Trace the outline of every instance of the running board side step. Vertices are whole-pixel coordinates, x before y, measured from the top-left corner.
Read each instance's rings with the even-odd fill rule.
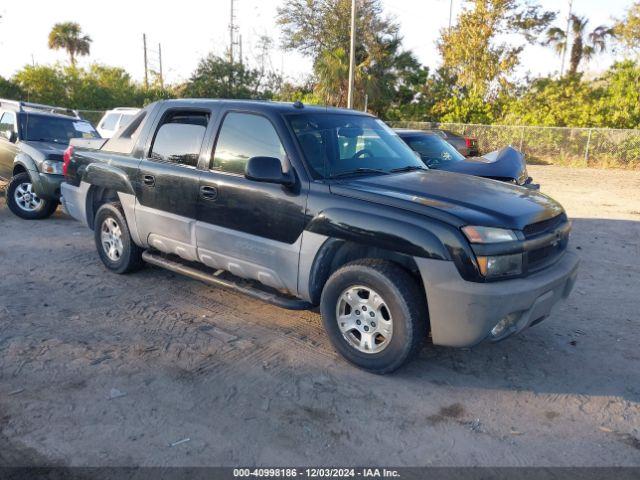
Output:
[[[142,255],[143,260],[148,263],[192,278],[212,285],[227,288],[285,309],[296,310],[304,310],[314,308],[311,304],[300,299],[264,289],[248,281],[240,279],[236,280],[228,278],[222,278],[222,275],[233,277],[227,272],[220,270],[214,273],[209,273],[199,268],[184,263],[178,259],[172,259],[160,254],[144,251]]]

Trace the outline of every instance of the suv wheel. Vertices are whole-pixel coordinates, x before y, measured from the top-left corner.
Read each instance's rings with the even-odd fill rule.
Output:
[[[332,274],[323,289],[320,306],[324,326],[335,348],[349,361],[359,367],[372,372],[382,374],[396,370],[420,350],[427,333],[427,314],[425,298],[415,281],[404,269],[388,261],[373,259],[366,259],[352,262],[342,267]]]
[[[142,256],[142,249],[133,242],[123,213],[119,203],[108,203],[100,207],[96,213],[94,225],[94,237],[99,256],[106,267],[113,272],[122,274],[140,269],[143,265]]]
[[[31,179],[28,173],[24,172],[16,175],[10,181],[7,191],[7,203],[10,210],[16,215],[21,218],[31,220],[48,218],[54,213],[59,203],[55,200],[46,200],[41,198],[35,193]]]

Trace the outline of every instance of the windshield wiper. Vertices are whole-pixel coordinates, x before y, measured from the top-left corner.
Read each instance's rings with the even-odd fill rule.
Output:
[[[411,165],[392,169],[388,172],[393,173],[407,172],[417,170],[428,170],[428,168],[421,166],[413,165]]]
[[[388,174],[389,172],[385,170],[372,168],[361,167],[356,169],[337,173],[330,176],[331,179],[361,174]]]

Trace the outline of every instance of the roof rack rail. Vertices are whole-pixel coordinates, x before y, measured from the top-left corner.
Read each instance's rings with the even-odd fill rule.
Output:
[[[61,113],[67,115],[71,115],[76,118],[81,118],[78,111],[69,108],[63,107],[59,107],[35,103],[20,101],[4,99],[0,99],[0,105],[4,105],[7,104],[15,107],[19,111],[27,111],[29,110],[44,111],[52,113]]]
[[[113,108],[112,111],[127,111],[136,110],[140,110],[140,108],[136,107],[115,107],[117,108]]]

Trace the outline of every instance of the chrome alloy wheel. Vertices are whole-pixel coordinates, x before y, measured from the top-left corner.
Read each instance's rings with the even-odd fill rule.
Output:
[[[109,259],[115,262],[120,259],[124,251],[122,240],[122,233],[120,227],[114,219],[108,216],[103,222],[101,226],[101,240],[103,249]]]
[[[390,311],[382,297],[372,289],[362,286],[354,286],[345,290],[340,296],[337,304],[336,315],[339,328],[346,341],[358,351],[369,354],[379,353],[389,345],[393,332],[393,322]]]
[[[22,183],[14,190],[14,199],[19,208],[27,212],[33,212],[39,209],[42,205],[43,201],[36,194],[33,190],[33,185],[30,183]]]

